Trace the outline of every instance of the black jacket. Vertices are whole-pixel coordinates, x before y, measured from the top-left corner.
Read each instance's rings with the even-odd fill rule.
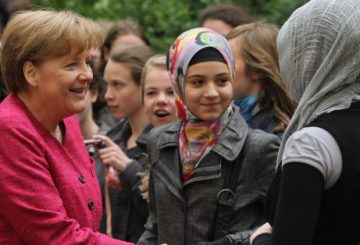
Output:
[[[148,126],[136,141],[137,145],[136,147],[130,149],[126,149],[126,143],[131,134],[131,129],[127,120],[124,120],[113,127],[107,134],[107,136],[120,146],[120,147],[132,161],[119,175],[120,180],[123,186],[121,191],[110,188],[109,193],[112,217],[112,234],[114,238],[134,242],[136,242],[144,231],[144,225],[148,216],[148,204],[142,197],[139,188],[141,182],[141,178],[138,174],[147,170],[149,162],[146,149],[148,133],[151,130],[152,126]]]

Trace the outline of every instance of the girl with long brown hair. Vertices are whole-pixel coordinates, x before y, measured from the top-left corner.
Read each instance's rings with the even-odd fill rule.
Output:
[[[149,164],[146,150],[147,140],[147,136],[152,127],[149,123],[148,119],[143,107],[141,97],[141,78],[142,70],[147,60],[155,54],[153,49],[145,45],[128,45],[121,47],[115,48],[111,53],[109,60],[105,67],[104,80],[107,86],[105,95],[105,99],[109,107],[114,118],[121,121],[109,130],[106,136],[98,135],[93,137],[104,141],[106,147],[98,150],[99,158],[106,167],[105,180],[105,199],[106,221],[106,233],[115,238],[136,242],[144,230],[144,225],[148,215],[147,203],[142,197],[139,188],[141,177],[137,175],[146,170]]]
[[[278,59],[278,55],[276,47],[276,40],[278,32],[278,28],[270,24],[258,22],[248,24],[239,26],[231,31],[227,36],[235,61],[235,73],[234,92],[235,104],[240,107],[240,112],[251,128],[264,130],[269,133],[273,133],[281,137],[296,107],[296,103],[292,96],[288,91],[280,75]]]

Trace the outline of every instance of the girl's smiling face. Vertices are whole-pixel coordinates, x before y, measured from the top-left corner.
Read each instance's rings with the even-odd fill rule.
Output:
[[[175,101],[175,98],[173,90],[171,81],[167,71],[163,69],[155,67],[151,67],[147,73],[144,78],[144,109],[147,114],[152,125],[156,127],[169,123],[174,122],[177,120]]]
[[[203,62],[192,65],[188,68],[185,78],[184,102],[191,113],[196,117],[204,121],[212,121],[220,118],[231,103],[233,98],[233,87],[228,67],[225,63],[214,61],[209,61],[207,62]]]

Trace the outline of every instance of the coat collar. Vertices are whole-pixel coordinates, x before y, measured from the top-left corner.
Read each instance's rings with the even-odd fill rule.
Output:
[[[212,151],[229,161],[234,161],[239,154],[244,144],[248,130],[248,126],[246,122],[242,117],[238,111],[238,107],[234,107],[233,115],[228,124],[219,138],[217,144],[213,147]],[[169,146],[178,146],[179,136],[179,132],[183,122],[177,122],[167,126],[159,139],[159,149],[165,148]]]
[[[116,124],[113,128],[108,131],[107,136],[111,138],[113,141],[119,145],[125,145],[125,143],[130,136],[131,134],[131,128],[129,123],[127,119],[125,119]],[[146,147],[147,141],[148,143],[149,133],[153,127],[150,123],[143,131],[136,141],[137,145],[141,147]]]
[[[150,123],[144,130],[141,135],[140,135],[136,141],[137,145],[144,147],[146,147],[147,144],[149,140],[149,133],[153,127]]]
[[[226,159],[228,161],[234,161],[240,153],[243,147],[248,131],[248,127],[245,121],[237,111],[234,111],[233,115],[217,143],[208,155],[206,155],[194,172],[193,176],[188,181],[181,183],[180,172],[181,165],[178,151],[179,145],[179,139],[178,135],[183,122],[179,122],[165,126],[160,135],[157,146],[159,154],[156,161],[153,166],[153,169],[155,173],[166,185],[171,192],[182,201],[184,202],[183,188],[193,183],[203,181],[220,178],[222,169],[222,159]]]
[[[219,155],[229,161],[234,161],[239,154],[243,147],[249,129],[247,124],[238,111],[238,107],[234,107],[234,109],[232,117],[224,131],[219,138],[217,143],[212,150]]]
[[[159,136],[159,141],[158,146],[160,150],[169,146],[178,146],[179,136],[179,132],[182,125],[182,123],[181,121],[177,121],[177,122],[164,126],[164,129],[160,137]]]

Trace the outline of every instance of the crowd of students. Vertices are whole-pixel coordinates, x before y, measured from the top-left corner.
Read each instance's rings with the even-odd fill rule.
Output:
[[[69,11],[34,10],[18,13],[11,18],[2,36],[1,55],[1,71],[8,92],[0,106],[0,165],[3,169],[0,173],[0,244],[127,244],[210,245],[245,244],[298,245],[337,244],[358,245],[360,241],[358,230],[360,195],[360,160],[356,153],[360,145],[360,53],[360,33],[356,25],[360,20],[360,0],[312,0],[294,12],[280,30],[272,24],[257,21],[242,9],[232,5],[216,5],[205,9],[197,27],[181,33],[170,46],[166,54],[158,54],[135,22],[127,20],[114,23],[104,35],[97,23]]]

